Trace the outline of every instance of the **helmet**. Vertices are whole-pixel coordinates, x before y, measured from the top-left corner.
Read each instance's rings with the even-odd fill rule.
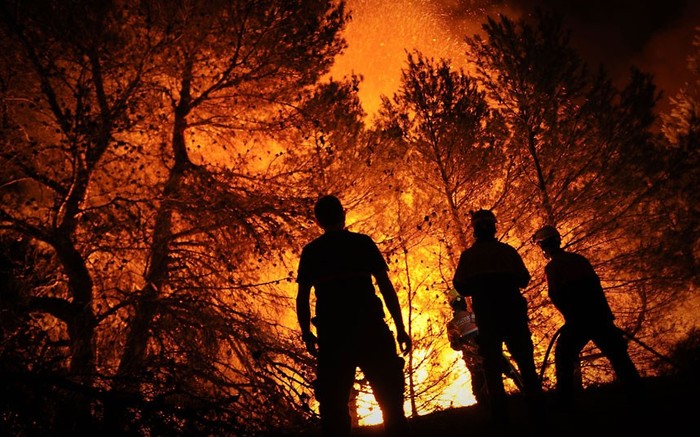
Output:
[[[467,303],[465,297],[461,296],[458,296],[460,297],[454,299],[449,302],[449,304],[453,311],[468,311],[468,308]]]
[[[496,224],[496,218],[491,210],[484,209],[480,209],[476,211],[470,211],[471,221],[474,226],[478,223],[491,223]]]
[[[561,237],[559,233],[555,227],[551,225],[545,225],[532,235],[532,240],[534,243],[541,244],[549,240],[560,242],[561,241]]]
[[[446,293],[447,300],[451,303],[457,300],[463,299],[462,298],[462,296],[457,292],[455,288],[450,288]]]
[[[447,299],[451,307],[455,308],[455,306],[461,307],[464,304],[466,308],[466,302],[464,297],[457,292],[455,288],[450,288],[446,293]]]

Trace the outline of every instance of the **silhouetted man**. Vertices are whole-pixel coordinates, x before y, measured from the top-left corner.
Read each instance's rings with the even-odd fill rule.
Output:
[[[555,227],[548,225],[538,230],[533,236],[533,241],[538,244],[549,261],[545,268],[549,297],[566,321],[560,330],[556,343],[555,354],[556,389],[560,408],[570,409],[573,405],[577,386],[575,373],[580,361],[579,355],[586,344],[591,340],[609,360],[618,378],[626,387],[632,397],[641,395],[641,378],[628,353],[627,344],[622,332],[614,324],[614,316],[610,308],[599,278],[588,259],[577,253],[566,251],[561,247],[561,236]]]
[[[397,355],[395,339],[386,322],[382,301],[375,293],[372,277],[375,279],[386,306],[393,319],[397,332],[396,338],[404,355],[411,349],[411,341],[405,330],[398,298],[388,274],[388,267],[380,251],[369,236],[345,230],[345,212],[338,197],[327,195],[319,199],[314,208],[315,217],[324,233],[303,248],[298,269],[297,316],[307,350],[317,358],[317,376],[315,388],[324,436],[349,436],[351,429],[348,401],[358,367],[362,370],[382,411],[386,434],[393,436],[409,436],[408,423],[403,409],[404,377],[403,370],[404,360]],[[316,298],[314,324],[318,338],[311,332],[310,290],[313,286]]]
[[[529,283],[530,275],[522,259],[514,247],[496,240],[496,217],[491,211],[482,209],[471,213],[471,220],[475,241],[472,246],[462,252],[453,280],[454,287],[462,296],[470,296],[479,331],[479,343],[489,395],[492,419],[498,423],[507,423],[507,400],[502,375],[503,344],[505,343],[522,376],[524,393],[532,399],[528,404],[531,408],[532,417],[537,418],[542,412],[542,390],[534,361],[534,348],[528,323],[527,304],[520,291]]]

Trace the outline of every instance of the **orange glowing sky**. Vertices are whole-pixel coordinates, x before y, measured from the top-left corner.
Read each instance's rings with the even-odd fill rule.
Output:
[[[592,68],[603,63],[613,77],[625,79],[630,67],[634,65],[655,76],[657,86],[663,90],[666,97],[673,95],[687,78],[686,59],[691,50],[694,31],[700,23],[700,2],[690,0],[456,0],[347,0],[353,17],[345,31],[348,47],[344,54],[338,57],[330,75],[337,78],[353,73],[362,75],[364,79],[360,87],[360,95],[365,109],[371,116],[378,107],[381,94],[391,96],[398,86],[406,50],[418,49],[428,56],[451,59],[457,67],[465,67],[464,37],[478,33],[487,16],[502,13],[514,18],[531,13],[536,6],[557,6],[564,15],[565,24],[572,32],[572,45],[577,48]]]

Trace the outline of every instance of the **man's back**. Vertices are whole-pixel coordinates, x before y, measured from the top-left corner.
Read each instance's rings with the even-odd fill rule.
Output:
[[[562,250],[553,254],[551,259],[545,268],[548,284],[549,297],[568,322],[580,324],[588,324],[592,322],[607,322],[613,320],[613,315],[607,301],[598,276],[587,258],[577,253]]]
[[[455,285],[461,294],[472,296],[473,308],[480,316],[480,324],[489,323],[490,320],[484,320],[485,317],[496,319],[509,318],[514,313],[526,313],[526,302],[519,290],[527,285],[530,279],[530,275],[517,251],[511,246],[493,239],[485,240],[478,240],[469,248],[462,253],[454,278]]]
[[[348,319],[361,320],[368,318],[384,317],[382,302],[376,295],[371,276],[376,272],[387,270],[387,266],[379,250],[369,236],[344,230],[325,233],[305,246],[302,252],[298,273],[298,282],[313,284],[317,300],[316,305],[316,319],[329,323],[340,322],[347,323]]]
[[[470,286],[477,292],[480,288],[493,287],[493,279],[500,280],[507,279],[505,286],[520,288],[525,287],[530,279],[530,275],[517,251],[511,245],[494,240],[478,240],[461,254],[457,278],[461,282]],[[488,278],[488,282],[484,283],[484,278]]]
[[[297,316],[307,351],[317,358],[315,396],[318,401],[323,436],[350,436],[351,424],[348,408],[349,394],[352,389],[356,369],[360,368],[369,382],[382,411],[386,435],[404,437],[410,434],[404,408],[404,360],[397,354],[396,343],[404,354],[411,349],[411,340],[405,329],[398,297],[388,274],[388,267],[375,243],[366,235],[350,232],[345,229],[345,211],[339,199],[331,194],[319,198],[314,207],[314,215],[324,234],[305,246],[301,255],[297,277],[298,287],[296,302]],[[384,304],[395,323],[396,339],[384,319]],[[316,317],[311,318],[310,304],[312,288],[316,295]],[[375,294],[373,278],[378,287],[384,302]],[[317,334],[312,333],[312,319]]]
[[[471,335],[475,335],[478,330],[473,317],[473,314],[467,311],[456,311],[453,313],[453,317],[447,324],[447,330],[448,338],[451,343],[456,342],[462,338]]]

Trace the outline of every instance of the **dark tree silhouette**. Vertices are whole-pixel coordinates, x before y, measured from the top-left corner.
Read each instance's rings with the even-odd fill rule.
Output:
[[[297,396],[295,361],[302,361],[289,333],[277,323],[278,315],[258,303],[280,295],[273,286],[261,286],[263,261],[274,262],[276,249],[289,244],[303,199],[281,191],[269,171],[260,168],[269,161],[268,151],[258,147],[280,129],[344,44],[338,33],[347,18],[343,3],[316,1],[244,1],[154,2],[72,2],[68,8],[58,2],[2,2],[3,45],[11,55],[3,61],[3,187],[2,228],[12,236],[22,236],[57,262],[59,272],[36,270],[36,274],[56,275],[51,287],[33,287],[28,311],[39,313],[35,326],[70,345],[44,343],[63,354],[51,372],[70,365],[72,388],[88,397],[83,413],[90,415],[90,402],[104,403],[111,424],[133,432],[148,428],[155,432],[221,426],[229,431],[284,427],[303,414]],[[90,427],[91,419],[64,417],[63,428]],[[46,417],[47,429],[59,426]],[[271,413],[263,405],[278,405]]]
[[[483,91],[477,89],[476,81],[461,71],[453,70],[448,60],[434,61],[417,52],[408,54],[399,89],[391,99],[384,97],[375,126],[387,142],[387,147],[395,148],[402,158],[400,167],[396,169],[396,184],[402,187],[396,194],[397,211],[399,227],[396,231],[396,256],[402,261],[406,285],[412,301],[421,302],[421,307],[437,314],[450,313],[443,294],[451,287],[451,277],[461,252],[472,239],[466,213],[489,201],[493,186],[501,172],[493,167],[505,161],[501,155],[505,137],[501,121],[489,108]],[[446,374],[438,371],[440,359],[427,355],[423,362],[411,367],[419,370],[426,367],[435,369],[419,389],[410,384],[412,401],[424,402],[445,389],[445,382],[451,382],[448,365]],[[422,342],[414,338],[415,344],[438,355],[444,352],[447,339],[443,317],[436,317],[429,325],[432,329],[426,332],[415,329]],[[445,246],[435,258],[441,258],[437,275],[417,274],[419,262],[413,252],[432,244]],[[437,295],[436,299],[420,299],[420,294]],[[410,194],[411,204],[401,199]]]
[[[586,254],[600,272],[620,325],[663,353],[684,337],[692,320],[681,306],[697,295],[698,84],[690,82],[676,98],[657,136],[653,111],[658,95],[650,77],[634,69],[627,84],[614,85],[604,71],[591,72],[570,45],[558,16],[542,13],[528,20],[488,19],[482,37],[467,37],[469,77],[445,60],[433,61],[414,51],[409,57],[398,93],[386,99],[376,125],[368,128],[358,95],[361,77],[331,80],[324,76],[344,45],[340,32],[349,17],[343,2],[311,0],[82,1],[0,1],[0,220],[0,362],[2,426],[13,433],[103,432],[105,419],[125,432],[157,434],[257,434],[306,429],[314,419],[311,361],[298,336],[291,297],[299,244],[317,231],[307,211],[319,194],[337,193],[352,212],[348,225],[373,237],[387,257],[417,348],[408,360],[413,415],[443,407],[447,340],[442,329],[449,310],[442,296],[454,267],[454,256],[469,238],[462,222],[469,208],[494,207],[499,218],[499,237],[520,248],[536,281],[527,294],[533,305],[533,327],[542,353],[559,322],[544,296],[541,254],[528,244],[529,235],[545,221],[559,225],[567,245]],[[665,372],[642,347],[630,343],[642,373]],[[591,382],[608,380],[612,374],[599,359],[585,362]],[[697,72],[696,57],[688,65]]]
[[[661,294],[655,285],[662,274],[640,268],[642,259],[650,254],[647,241],[638,238],[641,229],[652,231],[643,217],[664,176],[654,165],[657,148],[650,131],[654,119],[653,108],[659,96],[649,76],[633,69],[629,83],[622,89],[616,88],[603,70],[593,73],[569,45],[568,31],[562,28],[562,19],[555,13],[539,11],[531,21],[523,20],[513,21],[507,17],[491,18],[484,24],[485,38],[475,36],[467,39],[470,58],[474,60],[480,82],[487,91],[488,98],[503,115],[513,134],[509,148],[517,173],[505,184],[508,194],[497,207],[502,221],[512,223],[510,235],[519,239],[536,280],[527,294],[536,311],[534,322],[540,335],[551,337],[557,325],[546,322],[552,315],[537,308],[547,308],[541,284],[543,257],[527,242],[534,229],[543,222],[553,224],[563,231],[565,244],[586,253],[600,271],[620,324],[631,333],[651,335],[651,331],[642,331],[642,324],[662,317],[674,292],[670,289]]]

